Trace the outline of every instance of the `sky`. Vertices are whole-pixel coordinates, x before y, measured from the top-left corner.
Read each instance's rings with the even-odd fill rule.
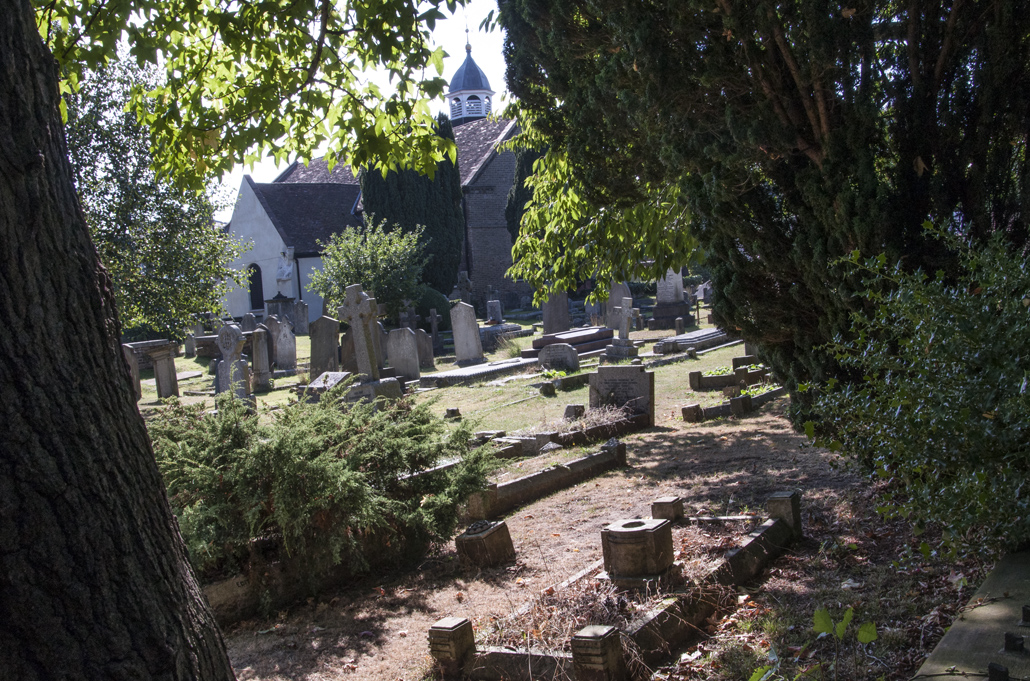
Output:
[[[480,30],[479,25],[492,9],[495,16],[497,9],[496,0],[471,0],[466,7],[458,7],[454,15],[437,24],[432,34],[434,45],[443,47],[448,55],[445,59],[443,77],[449,80],[465,59],[466,25],[469,31],[468,40],[472,47],[473,59],[486,75],[492,90],[496,92],[494,111],[499,112],[507,102],[504,98],[507,89],[504,82],[503,35],[499,27],[489,33]],[[278,167],[271,159],[250,167],[238,166],[222,180],[222,184],[230,190],[233,202],[245,174],[249,174],[258,183],[271,182],[288,164]],[[231,216],[232,206],[216,214],[216,219],[227,222]],[[434,113],[445,111],[446,104],[442,99],[432,105]],[[445,4],[441,9],[447,15]]]

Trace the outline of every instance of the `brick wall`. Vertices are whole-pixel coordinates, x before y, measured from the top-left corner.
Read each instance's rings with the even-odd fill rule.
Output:
[[[500,299],[505,309],[512,309],[518,306],[521,295],[531,295],[532,289],[524,282],[517,282],[504,275],[512,263],[511,249],[512,243],[505,219],[505,209],[508,193],[514,179],[515,161],[513,152],[504,152],[491,158],[473,182],[465,188],[468,223],[468,233],[467,254],[473,286],[472,297],[478,313],[484,311],[488,285],[500,292]]]

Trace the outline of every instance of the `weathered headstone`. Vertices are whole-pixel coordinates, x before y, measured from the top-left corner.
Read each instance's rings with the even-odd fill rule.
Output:
[[[675,269],[670,268],[664,277],[657,282],[656,305],[678,305],[683,303],[683,297],[684,291],[682,275],[680,271]]]
[[[413,330],[417,341],[419,365],[420,369],[431,369],[435,368],[433,344],[431,336],[422,329]]]
[[[192,358],[196,356],[196,340],[193,333],[188,333],[184,345],[184,356],[187,358]]]
[[[139,361],[133,348],[128,345],[123,345],[123,355],[129,367],[136,401],[140,400],[142,395],[141,391]]]
[[[627,283],[623,282],[618,282],[612,281],[609,291],[609,308],[621,305],[624,298],[632,298],[632,294]],[[632,307],[632,300],[631,303],[629,307]]]
[[[443,349],[443,345],[439,335],[439,323],[443,318],[437,312],[436,308],[431,308],[429,320],[431,325],[431,331],[432,347],[434,354],[442,354]]]
[[[159,399],[173,396],[179,396],[176,371],[174,361],[174,350],[176,346],[172,342],[165,345],[147,349],[146,353],[153,362],[153,370]]]
[[[416,335],[410,328],[400,328],[392,330],[389,334],[387,342],[390,365],[405,381],[417,380],[420,376],[418,349]]]
[[[458,274],[458,282],[456,288],[462,302],[469,304],[471,304],[472,283],[469,278],[467,271],[460,271]]]
[[[276,356],[276,347],[278,342],[280,327],[283,323],[277,315],[269,315],[262,323],[269,332],[270,363],[274,363]]]
[[[309,307],[307,303],[303,301],[298,301],[294,303],[294,331],[295,335],[309,335]]]
[[[384,363],[389,357],[389,353],[387,347],[388,334],[382,322],[376,321],[373,328],[377,357],[380,370],[382,370]]]
[[[378,380],[380,375],[375,353],[374,342],[370,320],[374,321],[375,312],[369,304],[370,298],[363,292],[360,284],[347,286],[343,304],[339,309],[340,317],[350,325],[350,334],[354,347],[354,355],[359,373],[364,375],[369,380]]]
[[[474,307],[464,302],[455,305],[450,311],[451,319],[451,324],[454,341],[456,361],[459,365],[470,365],[485,362],[478,325],[476,321]]]
[[[628,340],[633,316],[632,299],[627,297],[622,299],[621,304],[621,313],[619,321],[618,339]]]
[[[544,334],[559,333],[570,329],[570,324],[568,308],[568,295],[566,291],[561,291],[550,296],[543,306],[543,330]]]
[[[355,354],[353,336],[352,331],[348,330],[341,335],[340,339],[339,370],[356,374],[360,374],[357,363]]]
[[[241,355],[246,339],[241,329],[233,324],[227,324],[220,329],[216,343],[221,355],[221,360],[218,365],[216,384],[216,392],[220,393],[232,390],[236,397],[245,398],[249,391],[249,385],[244,384],[244,375],[240,369]]]
[[[487,313],[488,321],[499,322],[503,321],[501,301],[497,300],[487,300]]]
[[[675,335],[683,335],[685,331],[685,325],[683,317],[677,317],[675,320]]]
[[[328,371],[320,374],[301,390],[301,394],[303,394],[307,402],[317,402],[324,393],[350,377],[353,373],[347,372]]]
[[[251,351],[253,367],[252,378],[252,390],[265,392],[271,389],[271,374],[268,349],[269,341],[267,329],[260,326],[251,334]]]
[[[533,299],[532,296],[525,295],[520,297],[520,310],[527,310],[532,308],[532,303]]]
[[[249,312],[244,314],[241,321],[240,327],[243,332],[251,332],[256,329],[257,323],[255,316]]]
[[[570,372],[579,370],[579,356],[576,350],[572,345],[565,343],[555,343],[546,346],[539,351],[538,360],[539,364],[545,368]]]
[[[287,371],[295,369],[297,364],[296,339],[289,323],[283,321],[280,325],[275,348],[275,364],[277,369],[281,371]]]
[[[649,425],[654,425],[654,372],[646,371],[643,366],[599,366],[597,372],[589,375],[589,407],[594,408],[605,405],[629,409],[634,412],[649,414]]]
[[[339,368],[339,321],[331,317],[323,316],[310,324],[309,332],[310,338],[310,376],[313,380],[326,372],[336,372]]]

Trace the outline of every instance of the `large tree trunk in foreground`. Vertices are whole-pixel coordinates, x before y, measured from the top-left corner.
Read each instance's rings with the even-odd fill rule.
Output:
[[[223,642],[188,563],[122,359],[111,282],[100,265],[75,195],[59,114],[56,65],[37,34],[29,0],[0,0],[0,679],[201,679],[208,681],[233,678]]]

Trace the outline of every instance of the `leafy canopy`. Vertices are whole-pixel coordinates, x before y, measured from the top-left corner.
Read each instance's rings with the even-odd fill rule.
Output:
[[[407,0],[300,0],[296,2],[238,3],[221,0],[35,0],[38,29],[66,75],[63,90],[74,90],[85,74],[114,59],[118,45],[124,40],[137,63],[158,65],[167,76],[156,87],[133,90],[133,109],[152,133],[154,158],[160,172],[184,179],[183,171],[192,171],[193,187],[202,188],[204,177],[229,171],[236,163],[253,162],[268,154],[280,161],[295,153],[309,159],[312,150],[327,144],[330,163],[345,159],[355,167],[380,163],[388,167],[431,168],[455,147],[437,136],[426,100],[441,95],[446,85],[442,72],[443,49],[429,49],[428,32],[441,17],[443,3],[453,12],[456,0],[418,2]],[[388,74],[393,90],[387,93],[367,76],[375,69]],[[436,69],[437,77],[425,78],[427,69]]]
[[[1011,549],[1030,542],[1030,390],[1030,270],[1025,257],[1014,257],[998,236],[982,247],[970,248],[949,240],[961,256],[963,275],[952,280],[943,273],[908,272],[899,264],[889,265],[885,256],[862,260],[857,251],[849,257],[850,265],[875,284],[860,294],[876,310],[872,316],[854,314],[853,336],[833,342],[828,348],[843,366],[864,377],[856,382],[831,382],[813,389],[815,412],[821,416],[819,443],[842,449],[857,467],[890,483],[882,510],[908,519],[919,528],[932,524],[943,529],[944,543],[950,547],[979,549],[986,543]],[[884,278],[893,285],[885,293],[881,284]],[[808,425],[810,435],[816,433],[815,423]]]
[[[66,96],[68,119],[65,131],[77,189],[94,245],[112,278],[120,319],[128,337],[155,335],[178,338],[201,312],[219,309],[232,281],[241,284],[241,273],[228,266],[244,249],[226,233],[216,227],[213,216],[214,207],[206,194],[177,188],[173,183],[159,179],[153,170],[148,133],[128,107],[133,87],[153,88],[159,80],[155,68],[141,69],[128,62],[114,62],[81,80],[78,90]]]
[[[375,215],[366,212],[364,227],[349,227],[331,236],[328,243],[322,244],[322,271],[312,271],[309,288],[327,301],[342,303],[347,285],[358,284],[392,315],[397,315],[402,308],[405,300],[419,300],[425,287],[420,278],[427,261],[422,243],[423,227],[417,224],[411,231],[405,232],[396,225],[387,228],[385,219],[377,222]]]
[[[619,232],[620,222],[602,219],[579,222],[585,206],[618,208],[651,204],[675,185],[714,278],[716,320],[761,345],[763,356],[789,384],[842,372],[832,356],[817,349],[851,325],[851,314],[865,304],[853,295],[862,282],[836,260],[856,249],[869,256],[884,252],[892,262],[905,258],[906,267],[955,272],[955,255],[921,229],[925,220],[978,239],[1001,230],[1014,245],[1025,243],[1030,200],[1026,177],[1030,73],[1030,6],[1018,0],[993,0],[987,3],[890,2],[879,0],[848,7],[807,0],[774,3],[738,0],[625,3],[614,0],[501,0],[499,18],[506,31],[507,83],[555,161],[540,167],[541,206],[558,208],[560,219],[524,217],[517,253],[525,269],[548,267],[546,278],[562,279],[602,258],[611,271],[632,271],[640,255],[633,240],[662,241],[667,235],[660,230]],[[561,195],[571,188],[590,204]],[[566,249],[566,234],[577,241]]]

